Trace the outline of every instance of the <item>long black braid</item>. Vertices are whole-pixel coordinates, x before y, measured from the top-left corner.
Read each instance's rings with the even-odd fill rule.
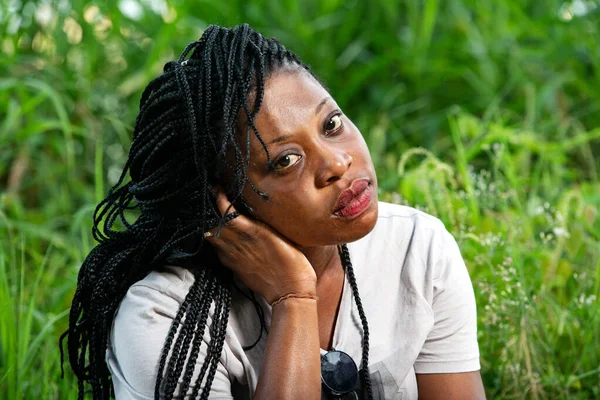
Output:
[[[372,389],[371,385],[369,369],[369,331],[368,324],[360,296],[359,297],[358,287],[354,273],[349,252],[347,245],[343,244],[338,247],[340,257],[348,278],[348,281],[352,289],[354,298],[356,303],[363,330],[362,354],[361,367],[361,378],[363,382],[364,388],[367,395],[367,399],[373,399]]]
[[[231,302],[232,275],[220,264],[212,247],[204,243],[203,232],[226,222],[216,208],[214,188],[225,185],[228,196],[239,210],[244,208],[243,187],[248,183],[262,198],[269,198],[253,186],[246,174],[250,159],[249,142],[252,134],[262,143],[270,166],[269,153],[254,123],[263,100],[265,82],[273,72],[285,68],[311,73],[309,68],[275,39],[267,39],[244,24],[232,29],[210,26],[198,41],[187,46],[177,61],[166,63],[163,74],[151,82],[142,94],[128,159],[119,179],[96,209],[94,215],[93,236],[99,243],[86,258],[80,270],[69,318],[69,328],[61,338],[61,366],[62,362],[62,341],[67,334],[68,359],[78,381],[79,399],[83,399],[87,382],[91,387],[93,399],[107,399],[114,396],[110,373],[105,361],[109,335],[116,309],[131,285],[167,264],[185,267],[194,273],[196,279],[174,318],[163,348],[157,373],[155,397],[170,399],[176,394],[185,395],[191,386],[204,331],[208,328],[210,339],[191,397],[207,399],[223,347]],[[241,113],[248,125],[243,133],[237,125]],[[132,210],[137,210],[137,217],[133,223],[126,216]],[[212,308],[211,324],[206,323]],[[131,180],[125,183],[128,173]]]

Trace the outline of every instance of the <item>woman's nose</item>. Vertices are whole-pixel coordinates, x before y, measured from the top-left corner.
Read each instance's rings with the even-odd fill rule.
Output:
[[[319,187],[323,187],[336,181],[342,177],[351,166],[353,159],[351,155],[340,149],[336,149],[331,151],[323,151],[321,154],[323,161],[321,169],[317,177],[317,184]]]

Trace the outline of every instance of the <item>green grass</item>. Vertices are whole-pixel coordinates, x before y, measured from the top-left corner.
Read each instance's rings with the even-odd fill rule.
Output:
[[[600,184],[590,182],[556,188],[557,173],[551,167],[555,155],[550,159],[523,144],[513,146],[508,139],[519,133],[511,130],[504,141],[498,141],[488,147],[463,140],[465,126],[477,127],[494,135],[494,130],[469,115],[454,116],[451,126],[457,145],[452,165],[445,163],[423,148],[406,151],[399,167],[401,177],[400,192],[404,197],[391,193],[387,198],[415,205],[441,217],[458,240],[475,286],[479,316],[479,338],[482,357],[482,371],[487,392],[490,398],[591,399],[599,397],[600,355],[597,346],[600,335],[600,314],[597,300],[600,284],[600,222],[596,216],[600,204]],[[473,170],[466,158],[468,154],[488,161],[489,169]],[[538,179],[523,173],[528,164],[540,170]],[[543,149],[550,145],[540,140],[536,145]]]
[[[600,144],[600,8],[587,1],[588,14],[576,16],[584,2],[534,1],[453,0],[344,2],[340,0],[182,1],[161,15],[146,7],[138,20],[130,19],[114,4],[75,2],[14,2],[0,4],[0,198],[0,398],[76,398],[75,380],[68,370],[61,381],[57,340],[67,324],[67,314],[80,263],[94,245],[90,232],[91,213],[124,164],[141,91],[154,76],[211,22],[229,26],[246,21],[269,36],[276,36],[324,78],[339,104],[360,128],[369,145],[380,181],[381,199],[413,205],[440,217],[458,240],[474,284],[478,302],[479,338],[484,383],[489,399],[600,399],[600,215],[599,149]],[[39,7],[54,10],[46,24]]]

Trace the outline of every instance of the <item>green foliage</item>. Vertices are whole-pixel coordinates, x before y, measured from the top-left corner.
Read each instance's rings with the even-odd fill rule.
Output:
[[[498,140],[494,129],[470,115],[460,113],[450,117],[457,150],[453,158],[454,166],[442,161],[429,151],[419,148],[405,152],[399,165],[400,184],[398,192],[387,195],[387,199],[415,205],[443,219],[458,241],[474,282],[479,312],[479,334],[484,382],[490,398],[507,398],[590,399],[599,397],[600,355],[596,345],[600,334],[600,314],[597,300],[600,286],[600,221],[597,217],[599,184],[595,182],[586,182],[568,188],[559,173],[559,155],[549,150],[551,144],[538,138],[533,147],[523,143],[516,145],[511,142],[519,133],[504,128],[505,139],[486,146],[486,137],[477,142],[465,138],[465,129],[477,129]],[[465,158],[470,155],[486,165],[486,169],[475,170]],[[539,170],[537,178],[522,172],[526,165],[534,164]]]
[[[67,325],[66,316],[81,262],[94,244],[89,232],[94,206],[116,180],[124,163],[142,89],[189,42],[198,38],[208,24],[235,25],[245,21],[269,36],[276,36],[324,78],[336,100],[366,136],[378,173],[382,199],[416,206],[442,218],[458,240],[475,286],[478,303],[482,374],[489,399],[585,399],[600,398],[600,304],[600,193],[598,151],[600,147],[600,9],[595,2],[542,0],[357,1],[321,0],[181,1],[169,6],[162,2],[116,2],[14,1],[0,3],[0,206],[0,398],[74,398],[76,391],[71,373],[60,381],[58,337]],[[141,5],[136,19],[123,4]]]

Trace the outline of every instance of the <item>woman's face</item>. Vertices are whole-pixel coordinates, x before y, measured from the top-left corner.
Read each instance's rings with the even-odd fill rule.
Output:
[[[248,184],[244,190],[245,201],[253,208],[253,215],[299,246],[306,247],[329,245],[351,242],[363,237],[373,229],[377,218],[377,183],[375,171],[366,143],[356,126],[344,115],[335,101],[317,81],[304,71],[296,72],[284,71],[273,74],[266,82],[263,103],[255,121],[256,126],[269,151],[274,170],[267,168],[265,150],[253,134],[251,140],[251,162],[247,175],[257,189],[267,193],[270,199],[266,200],[257,195]]]

